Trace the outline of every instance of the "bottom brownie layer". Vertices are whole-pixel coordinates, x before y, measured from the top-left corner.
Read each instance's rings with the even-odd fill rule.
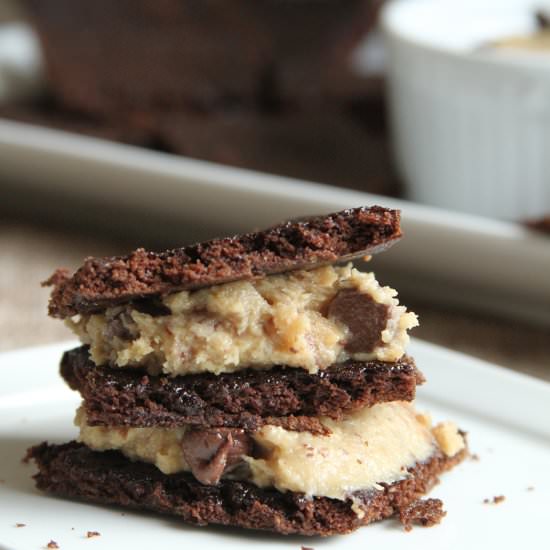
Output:
[[[76,441],[62,445],[51,445],[43,443],[29,450],[28,457],[36,461],[39,471],[35,476],[37,488],[62,496],[77,498],[98,503],[117,505],[179,516],[185,522],[198,525],[218,524],[273,531],[284,534],[319,535],[323,536],[347,533],[361,526],[399,513],[432,488],[438,481],[438,475],[461,461],[466,453],[465,449],[450,459],[437,452],[429,461],[410,469],[411,477],[392,484],[381,484],[383,490],[353,493],[353,500],[343,501],[321,497],[309,499],[300,494],[259,488],[247,482],[223,480],[216,486],[204,486],[187,473],[168,475],[162,474],[155,466],[129,460],[116,451],[94,452]]]

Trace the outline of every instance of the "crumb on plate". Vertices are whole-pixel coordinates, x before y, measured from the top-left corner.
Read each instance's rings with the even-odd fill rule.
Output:
[[[496,495],[498,496],[494,496],[492,499],[486,498],[483,501],[484,504],[499,504],[503,502],[506,498],[504,495]]]
[[[434,525],[439,524],[446,513],[443,509],[443,502],[439,499],[430,498],[426,499],[420,499],[399,511],[399,520],[406,531],[411,531],[414,523],[424,527],[430,527]]]

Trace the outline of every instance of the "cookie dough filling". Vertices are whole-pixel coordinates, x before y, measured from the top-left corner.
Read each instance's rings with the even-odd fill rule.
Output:
[[[253,433],[227,428],[192,429],[133,428],[88,426],[84,412],[80,409],[74,422],[80,427],[80,441],[93,450],[101,451],[115,449],[131,459],[155,464],[163,473],[169,474],[189,470],[201,483],[215,485],[221,477],[245,479],[260,487],[303,493],[309,497],[322,496],[345,500],[354,492],[380,488],[380,483],[391,483],[408,477],[407,469],[430,459],[438,450],[450,457],[464,449],[464,441],[454,425],[447,423],[431,429],[425,418],[417,415],[412,405],[404,402],[391,402],[364,409],[340,421],[322,418],[322,422],[330,431],[330,435],[315,435],[308,432],[295,432],[268,425]]]
[[[249,368],[268,368],[277,364],[302,368],[313,373],[334,363],[352,359],[363,361],[370,360],[395,361],[402,357],[408,340],[407,330],[417,325],[417,317],[399,304],[394,289],[380,286],[373,274],[360,272],[350,265],[344,266],[328,266],[306,271],[297,271],[258,279],[226,283],[200,290],[175,292],[155,303],[151,301],[110,308],[101,313],[74,317],[67,322],[85,344],[89,345],[92,359],[96,365],[108,364],[119,367],[145,366],[153,375],[159,372],[176,375],[204,372],[223,373]]]

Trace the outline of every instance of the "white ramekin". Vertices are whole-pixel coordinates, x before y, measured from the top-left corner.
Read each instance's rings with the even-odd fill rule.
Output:
[[[381,18],[385,36],[391,117],[396,159],[410,199],[427,204],[509,220],[522,220],[550,213],[550,54],[494,51],[481,46],[497,38],[529,32],[534,28],[534,12],[541,2],[524,0],[396,0],[387,5]]]
[[[29,26],[23,23],[0,23],[0,104],[4,102],[22,100],[34,96],[42,87],[44,81],[42,54],[38,38]]]

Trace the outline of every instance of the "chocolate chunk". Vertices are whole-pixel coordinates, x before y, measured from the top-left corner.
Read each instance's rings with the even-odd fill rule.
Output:
[[[216,485],[224,474],[242,463],[242,456],[251,454],[253,446],[253,439],[243,429],[217,428],[209,428],[205,429],[191,429],[182,440],[182,448],[185,459],[196,479],[206,485]]]
[[[135,336],[128,327],[128,324],[133,324],[131,317],[127,311],[122,311],[110,320],[107,324],[105,331],[105,338],[111,340],[116,337],[122,340],[129,341],[133,340]]]
[[[339,292],[331,302],[328,309],[328,315],[347,326],[350,333],[344,348],[350,353],[371,353],[381,341],[381,335],[387,324],[389,313],[389,306],[375,302],[371,296],[352,289],[347,289]]]

